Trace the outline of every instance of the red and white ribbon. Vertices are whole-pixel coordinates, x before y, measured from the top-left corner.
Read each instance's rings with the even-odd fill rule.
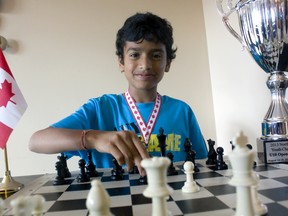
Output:
[[[158,116],[162,101],[161,102],[161,97],[159,93],[157,93],[153,109],[148,120],[147,125],[144,121],[142,116],[135,103],[135,100],[133,99],[128,91],[126,91],[124,95],[133,116],[136,121],[139,128],[144,138],[145,143],[148,144],[149,139],[156,121]]]

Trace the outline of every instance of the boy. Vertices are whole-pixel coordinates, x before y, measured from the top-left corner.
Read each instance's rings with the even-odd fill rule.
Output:
[[[122,94],[106,94],[100,97],[91,99],[74,113],[60,121],[45,129],[35,132],[30,139],[29,147],[31,151],[42,153],[55,153],[64,152],[68,156],[76,155],[87,160],[86,149],[93,149],[93,161],[97,167],[112,167],[112,155],[120,165],[126,164],[128,171],[135,165],[139,168],[140,174],[144,173],[140,165],[142,159],[152,156],[160,156],[161,149],[158,145],[159,135],[166,143],[166,151],[173,152],[174,161],[185,161],[185,153],[184,142],[188,138],[197,154],[197,158],[205,158],[207,154],[207,149],[195,116],[189,105],[179,100],[166,96],[161,96],[157,91],[158,83],[162,80],[164,73],[169,71],[172,60],[176,57],[176,49],[173,49],[173,29],[169,22],[151,13],[137,13],[126,20],[123,27],[117,32],[116,47],[120,70],[125,76],[128,82],[128,90]]]

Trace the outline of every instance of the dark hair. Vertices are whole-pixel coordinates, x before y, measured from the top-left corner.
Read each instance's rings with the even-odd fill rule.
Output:
[[[121,29],[117,32],[116,45],[116,54],[122,61],[124,56],[123,51],[124,46],[126,41],[131,41],[136,42],[145,40],[163,43],[165,45],[167,54],[167,59],[170,60],[174,59],[176,56],[176,48],[174,49],[172,48],[174,40],[173,39],[173,29],[170,23],[165,19],[163,19],[151,13],[147,12],[148,13],[137,13],[127,19]]]

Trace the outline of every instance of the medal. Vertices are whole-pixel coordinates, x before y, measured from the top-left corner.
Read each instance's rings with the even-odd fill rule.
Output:
[[[161,97],[159,93],[158,92],[155,101],[154,106],[151,113],[147,123],[147,125],[144,121],[142,116],[137,107],[135,103],[135,100],[133,99],[128,91],[126,91],[124,95],[129,107],[131,112],[133,116],[136,121],[139,128],[146,144],[148,144],[149,139],[155,124],[156,120],[158,116],[162,101],[161,102]]]

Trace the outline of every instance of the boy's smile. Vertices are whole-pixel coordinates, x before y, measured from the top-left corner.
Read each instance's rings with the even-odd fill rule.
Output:
[[[162,80],[164,73],[169,71],[170,66],[170,62],[167,61],[167,55],[165,45],[161,43],[157,43],[144,40],[137,42],[126,42],[124,48],[124,54],[123,61],[119,60],[119,64],[120,70],[124,72],[127,79],[129,83],[129,91],[132,95],[139,91],[143,92],[157,92],[157,87],[158,83]]]

